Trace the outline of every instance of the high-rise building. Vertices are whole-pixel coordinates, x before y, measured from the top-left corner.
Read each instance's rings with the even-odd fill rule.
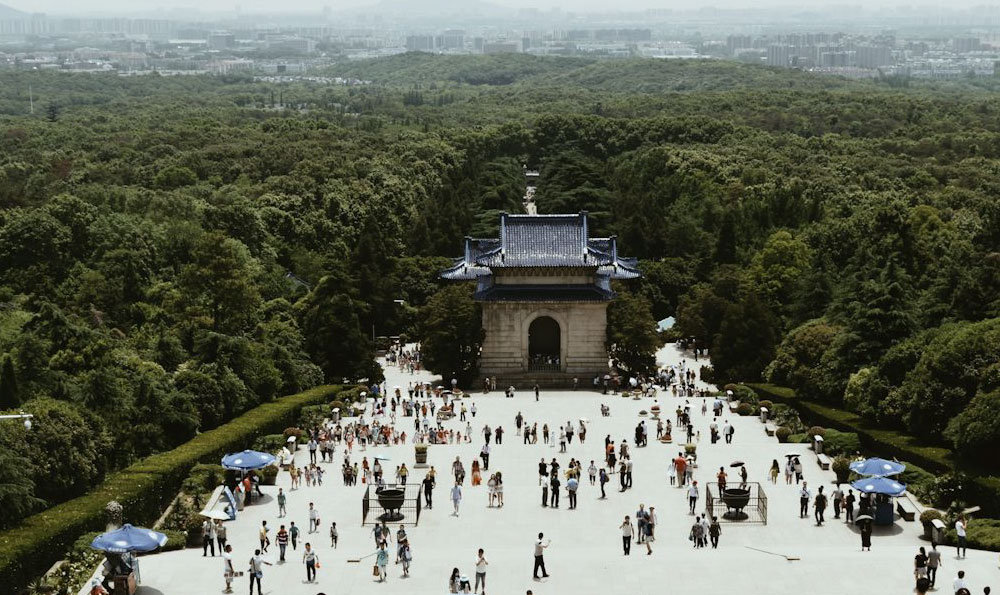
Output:
[[[967,53],[981,50],[982,46],[979,38],[973,37],[960,37],[952,39],[953,50],[957,53]]]
[[[411,35],[406,37],[406,49],[410,51],[433,51],[435,48],[435,37],[432,35]]]

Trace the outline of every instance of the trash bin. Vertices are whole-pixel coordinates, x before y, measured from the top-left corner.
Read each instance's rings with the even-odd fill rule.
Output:
[[[816,454],[823,454],[823,444],[824,440],[823,437],[818,434],[814,436],[814,450]]]
[[[932,542],[940,544],[944,543],[946,527],[945,523],[940,519],[934,519],[931,521],[932,529]]]
[[[760,407],[760,421],[765,424],[768,420],[769,413],[768,408],[764,407]]]

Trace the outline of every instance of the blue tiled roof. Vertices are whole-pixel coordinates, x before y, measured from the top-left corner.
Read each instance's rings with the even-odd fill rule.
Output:
[[[481,301],[610,301],[616,296],[615,292],[603,289],[595,285],[510,285],[503,284],[490,286],[474,294],[475,299]]]
[[[500,237],[496,239],[482,239],[466,238],[464,256],[457,259],[453,265],[441,273],[443,278],[453,280],[473,280],[490,276],[493,269],[510,268],[567,267],[596,269],[597,275],[606,279],[634,279],[641,276],[635,259],[617,256],[617,238],[590,238],[586,212],[573,215],[517,215],[501,214]]]

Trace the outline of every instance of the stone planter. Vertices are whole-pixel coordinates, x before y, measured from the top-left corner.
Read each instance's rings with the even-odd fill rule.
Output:
[[[428,449],[426,445],[415,445],[415,456],[416,468],[420,468],[427,467],[427,459]]]

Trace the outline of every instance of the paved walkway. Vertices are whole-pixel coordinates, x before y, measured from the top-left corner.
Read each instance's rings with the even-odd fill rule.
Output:
[[[564,494],[562,509],[541,508],[537,476],[538,459],[557,457],[564,469],[571,457],[601,461],[604,436],[631,441],[639,410],[651,408],[651,398],[640,401],[582,391],[543,391],[539,403],[524,389],[513,399],[504,399],[501,392],[471,396],[479,409],[473,423],[477,439],[473,444],[430,446],[428,462],[440,472],[434,510],[424,510],[418,527],[408,527],[414,555],[410,578],[402,578],[401,568],[390,564],[389,581],[379,586],[371,577],[372,558],[353,564],[346,561],[373,553],[371,529],[361,526],[361,498],[366,486],[343,487],[338,462],[328,464],[325,486],[289,492],[287,519],[277,520],[276,487],[265,487],[266,500],[245,510],[228,531],[237,570],[243,570],[257,543],[257,530],[264,518],[276,530],[279,523],[293,520],[307,529],[307,505],[315,501],[323,521],[322,534],[302,536],[316,545],[322,564],[317,584],[306,584],[301,552],[290,552],[287,564],[277,566],[277,546],[272,544],[263,580],[265,594],[298,595],[408,592],[416,595],[448,593],[446,582],[453,566],[473,577],[477,547],[487,550],[489,592],[504,595],[574,593],[696,593],[700,595],[836,593],[860,592],[894,594],[912,593],[912,560],[920,544],[921,524],[900,522],[888,530],[876,531],[871,552],[860,552],[860,537],[852,527],[833,521],[830,507],[826,525],[818,528],[812,520],[798,518],[797,486],[767,484],[766,473],[772,460],[790,451],[801,452],[809,485],[830,484],[834,474],[820,470],[805,444],[785,445],[766,435],[757,418],[729,416],[736,429],[733,445],[708,443],[709,416],[701,417],[699,400],[692,399],[695,427],[702,432],[696,476],[700,486],[714,479],[715,472],[736,458],[746,461],[751,481],[765,482],[769,510],[767,526],[724,524],[719,550],[693,550],[687,536],[693,518],[687,512],[684,490],[668,486],[667,461],[680,446],[655,443],[655,422],[650,425],[650,446],[633,450],[635,487],[621,494],[614,475],[606,501],[598,499],[600,489],[581,482],[578,510],[568,510]],[[203,558],[198,548],[147,556],[142,560],[143,594],[220,593],[223,587],[221,558]],[[488,508],[485,484],[474,489],[466,482],[460,516],[454,517],[447,499],[450,462],[460,455],[468,470],[480,447],[483,423],[505,428],[504,444],[493,447],[490,470],[504,473],[506,507]],[[515,432],[514,417],[520,410],[530,422],[546,422],[557,431],[561,422],[589,418],[587,444],[575,440],[564,455],[545,445],[523,445]],[[995,553],[969,551],[969,558],[959,561],[946,549],[938,587],[946,593],[957,570],[964,569],[975,594],[985,585],[1000,586]],[[660,523],[651,556],[642,547],[633,545],[631,557],[622,557],[619,525],[625,514],[633,515],[639,504],[656,507]],[[553,540],[545,559],[551,577],[539,583],[531,579],[533,540],[540,530]],[[413,446],[409,445],[379,449],[393,457],[386,475],[402,460],[413,468]],[[430,377],[404,374],[392,366],[387,371],[388,387]],[[668,345],[657,357],[663,363],[694,360]],[[327,536],[331,520],[340,528],[340,546],[333,551]],[[679,400],[666,395],[659,401],[671,418]],[[797,562],[745,548],[750,546],[802,558]],[[598,408],[603,402],[611,406],[611,417],[602,418]],[[247,593],[246,576],[235,583],[237,593]],[[289,490],[288,474],[282,473],[277,484]],[[412,470],[411,482],[423,479],[423,470]],[[299,449],[299,464],[308,456]]]

